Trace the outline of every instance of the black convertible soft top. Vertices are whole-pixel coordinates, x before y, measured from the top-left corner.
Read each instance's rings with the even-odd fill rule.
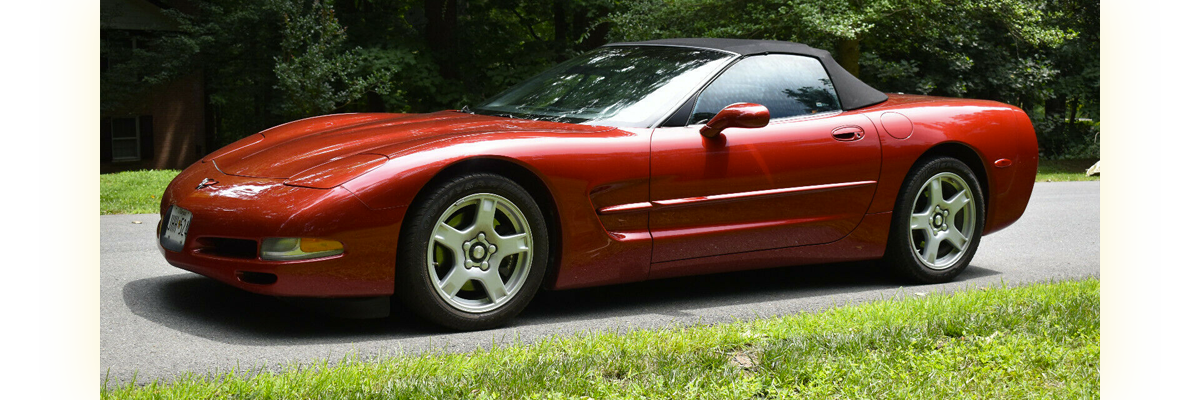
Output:
[[[888,99],[887,95],[867,85],[848,72],[833,59],[829,52],[802,44],[782,41],[711,38],[677,38],[635,42],[612,43],[606,46],[636,46],[647,45],[688,47],[720,50],[734,53],[744,56],[749,55],[773,53],[794,54],[814,57],[821,61],[829,75],[844,109],[849,110],[861,108],[880,103]]]

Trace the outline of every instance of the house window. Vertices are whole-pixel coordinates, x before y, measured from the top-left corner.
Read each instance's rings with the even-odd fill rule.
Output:
[[[119,161],[137,161],[141,159],[139,126],[137,118],[112,118],[112,137],[111,141],[112,149],[112,160],[116,162]]]
[[[148,115],[133,117],[114,117],[101,119],[101,136],[100,140],[101,148],[101,162],[126,162],[153,159],[154,145],[153,125],[152,116]]]

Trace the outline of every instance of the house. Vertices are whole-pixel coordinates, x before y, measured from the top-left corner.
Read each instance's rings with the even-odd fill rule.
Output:
[[[207,122],[204,76],[203,71],[195,71],[161,84],[139,89],[123,101],[106,103],[104,92],[101,96],[102,100],[100,127],[101,173],[142,169],[182,169],[211,151],[206,139],[211,136]],[[101,0],[101,74],[102,80],[112,67],[124,61],[122,57],[129,57],[130,51],[158,35],[179,30],[174,20],[162,12],[171,5],[160,1],[134,0]]]

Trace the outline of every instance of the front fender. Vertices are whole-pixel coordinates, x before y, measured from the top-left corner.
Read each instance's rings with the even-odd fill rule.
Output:
[[[467,157],[462,154],[451,151],[430,151],[413,153],[390,159],[384,165],[341,185],[356,196],[371,209],[381,210],[407,206],[412,203],[419,191],[435,177],[439,171],[456,162]]]

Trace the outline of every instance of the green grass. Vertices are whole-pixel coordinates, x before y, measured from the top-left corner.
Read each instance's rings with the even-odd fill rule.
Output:
[[[157,213],[162,195],[166,187],[175,176],[179,174],[180,170],[142,170],[140,171],[131,171],[100,175],[100,214],[124,214]]]
[[[1087,169],[1097,162],[1097,159],[1063,160],[1051,160],[1041,159],[1038,165],[1037,182],[1087,181],[1099,180],[1100,176],[1085,176]]]
[[[217,398],[258,399],[460,398],[503,399],[528,398],[687,398],[724,399],[767,398],[841,399],[908,398],[912,399],[1099,398],[1099,282],[1095,279],[1014,287],[991,287],[950,294],[934,294],[902,300],[893,299],[823,312],[724,324],[656,330],[637,330],[622,334],[600,332],[539,340],[533,343],[460,354],[430,353],[367,362],[352,357],[330,365],[292,366],[251,376],[232,373],[219,376],[184,375],[171,382],[134,383],[100,390],[105,399],[194,399]]]

